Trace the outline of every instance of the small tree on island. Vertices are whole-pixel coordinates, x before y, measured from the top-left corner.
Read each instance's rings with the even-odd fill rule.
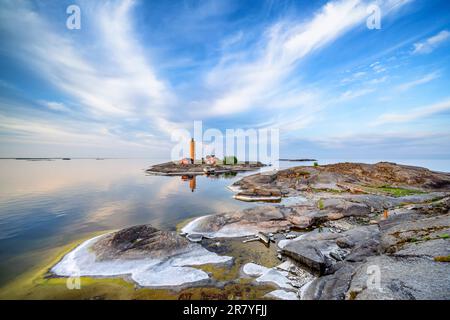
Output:
[[[233,165],[237,164],[238,160],[236,156],[225,156],[223,160],[223,164],[226,165],[230,165],[235,164]]]

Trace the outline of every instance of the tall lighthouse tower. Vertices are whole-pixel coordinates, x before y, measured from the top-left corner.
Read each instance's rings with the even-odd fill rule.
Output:
[[[191,138],[190,145],[190,153],[191,163],[194,164],[195,158],[195,142],[193,138]]]

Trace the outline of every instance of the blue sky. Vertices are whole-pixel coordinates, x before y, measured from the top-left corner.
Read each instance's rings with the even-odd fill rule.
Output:
[[[205,128],[280,128],[280,154],[284,157],[373,158],[382,159],[411,158],[450,159],[450,5],[449,1],[407,0],[365,1],[361,0],[321,1],[245,1],[231,0],[201,1],[31,1],[1,0],[0,5],[0,157],[168,157],[172,146],[171,133],[180,128],[190,129],[195,120],[202,120]],[[66,7],[76,3],[81,9],[81,30],[66,29]],[[366,25],[368,6],[374,2],[381,8],[381,29],[369,30]]]

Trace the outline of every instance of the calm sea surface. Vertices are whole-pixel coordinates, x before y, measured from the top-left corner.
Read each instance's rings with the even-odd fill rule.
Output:
[[[163,177],[146,175],[144,169],[163,160],[141,159],[109,159],[103,160],[73,159],[69,161],[60,160],[46,161],[0,160],[0,287],[28,270],[42,261],[42,253],[47,250],[65,245],[94,232],[121,228],[134,225],[150,223],[157,227],[174,230],[178,223],[188,218],[224,211],[254,206],[255,204],[236,201],[226,187],[243,176],[212,178],[201,176],[196,178],[195,182],[179,177]],[[422,166],[439,171],[450,171],[450,160],[390,160],[395,162]],[[281,162],[281,168],[297,165],[311,165],[311,163]],[[349,159],[332,160],[319,160],[321,164],[343,161],[358,161]],[[377,160],[361,160],[360,162],[373,163]]]

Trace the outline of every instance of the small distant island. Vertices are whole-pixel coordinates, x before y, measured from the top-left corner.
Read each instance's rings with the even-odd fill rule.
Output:
[[[303,158],[299,159],[294,159],[284,158],[280,158],[279,161],[283,161],[298,162],[310,162],[319,161],[316,159],[307,159],[309,158],[301,159]]]

